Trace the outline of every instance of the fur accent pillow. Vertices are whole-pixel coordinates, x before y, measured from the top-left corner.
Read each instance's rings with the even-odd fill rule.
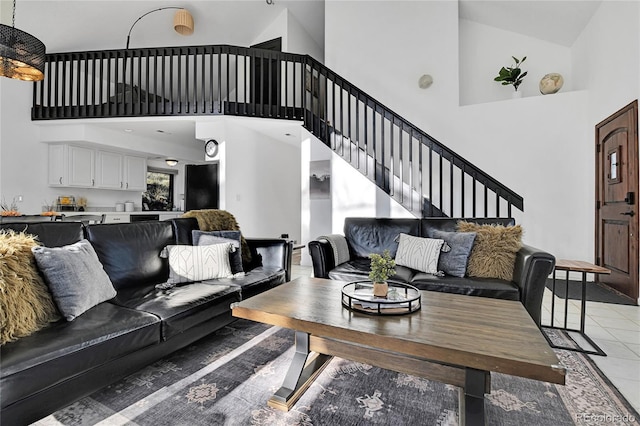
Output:
[[[497,278],[509,281],[513,279],[516,254],[521,248],[522,229],[520,225],[511,226],[495,225],[481,225],[469,222],[459,221],[457,227],[459,232],[476,232],[476,238],[468,261],[467,270],[467,276],[487,278]]]
[[[38,271],[31,248],[39,245],[34,236],[23,233],[5,230],[0,232],[0,345],[17,340],[19,338],[27,336],[51,323],[60,319],[60,315],[49,291]]]

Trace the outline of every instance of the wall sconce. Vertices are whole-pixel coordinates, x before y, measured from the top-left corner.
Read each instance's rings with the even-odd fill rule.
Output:
[[[44,72],[46,48],[44,44],[38,39],[30,34],[15,28],[15,17],[16,1],[13,1],[13,11],[12,26],[0,24],[0,76],[26,81],[40,81],[44,79]]]
[[[178,160],[170,158],[167,158],[165,161],[167,165],[171,167],[175,167],[178,163]]]
[[[192,16],[187,9],[179,7],[162,7],[148,12],[139,17],[132,25],[129,30],[127,37],[126,49],[129,49],[130,37],[132,31],[134,27],[141,19],[150,14],[159,11],[169,9],[178,9],[174,17],[174,30],[181,35],[191,35],[194,31],[194,21]]]
[[[420,77],[418,81],[418,84],[421,89],[426,89],[430,87],[433,83],[433,79],[431,75],[425,74]]]

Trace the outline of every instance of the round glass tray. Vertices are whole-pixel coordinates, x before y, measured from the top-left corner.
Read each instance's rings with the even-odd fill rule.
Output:
[[[402,315],[414,312],[421,308],[421,294],[419,290],[411,285],[387,280],[389,288],[387,298],[374,297],[373,292],[373,282],[365,280],[351,282],[345,285],[342,290],[342,305],[354,311],[375,315]]]

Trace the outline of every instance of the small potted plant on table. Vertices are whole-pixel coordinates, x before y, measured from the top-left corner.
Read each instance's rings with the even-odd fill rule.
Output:
[[[388,286],[387,280],[395,274],[395,261],[391,258],[389,250],[385,250],[382,255],[378,254],[370,254],[370,260],[371,258],[369,278],[373,283],[373,295],[377,297],[387,298]]]

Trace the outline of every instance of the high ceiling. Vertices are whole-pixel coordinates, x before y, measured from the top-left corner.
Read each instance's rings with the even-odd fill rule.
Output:
[[[196,31],[189,37],[182,37],[172,30],[173,10],[168,10],[152,13],[137,22],[131,34],[131,47],[145,47],[210,44],[231,44],[247,46],[256,42],[262,32],[286,9],[297,19],[319,46],[324,47],[324,0],[273,0],[271,6],[264,0],[177,0],[18,0],[16,8],[16,26],[42,39],[47,47],[47,52],[63,52],[89,50],[121,49],[125,47],[127,34],[137,18],[148,12],[162,7],[173,6],[186,7],[194,17]],[[10,23],[10,16],[5,17],[3,12],[2,23]],[[4,13],[7,6],[8,0],[2,0]]]
[[[459,17],[465,19],[569,47],[573,44],[600,5],[602,0],[540,0],[536,1],[522,0],[495,1],[490,0],[459,0]]]

